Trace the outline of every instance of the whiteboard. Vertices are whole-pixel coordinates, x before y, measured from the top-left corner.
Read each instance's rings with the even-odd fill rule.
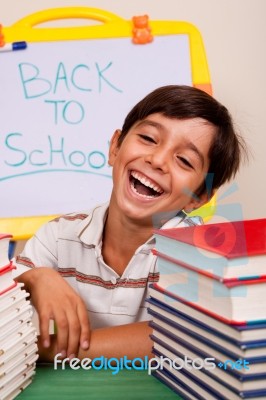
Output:
[[[0,217],[10,217],[48,215],[84,210],[109,199],[112,187],[111,169],[108,165],[108,153],[109,141],[114,131],[122,126],[125,116],[138,101],[152,90],[162,85],[175,84],[183,84],[192,85],[189,34],[156,36],[153,42],[144,46],[132,44],[130,38],[100,39],[29,43],[26,50],[0,53],[0,106],[1,114],[0,137],[0,184],[1,198]]]

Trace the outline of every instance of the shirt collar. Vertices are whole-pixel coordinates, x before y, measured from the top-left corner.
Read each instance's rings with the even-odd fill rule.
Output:
[[[91,245],[95,246],[95,247],[101,243],[102,239],[104,226],[107,215],[109,205],[109,201],[103,205],[97,206],[91,211],[87,218],[86,218],[79,224],[77,234],[81,241],[87,245]]]
[[[79,224],[78,229],[78,236],[82,242],[88,245],[96,246],[100,244],[102,240],[104,226],[107,215],[109,204],[109,202],[105,203],[105,204],[95,207],[89,215]],[[165,223],[161,227],[161,229],[165,229],[177,227],[183,227],[200,224],[202,222],[196,220],[196,218],[189,218],[183,211],[179,211],[171,218]],[[141,249],[149,249],[154,246],[155,242],[154,235],[141,246],[137,249],[137,253]]]

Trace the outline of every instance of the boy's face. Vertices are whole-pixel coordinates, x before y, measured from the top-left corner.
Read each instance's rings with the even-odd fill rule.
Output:
[[[199,197],[194,195],[203,182],[208,171],[209,165],[208,153],[216,131],[214,126],[201,118],[185,119],[175,119],[169,118],[159,113],[155,113],[136,123],[129,131],[120,147],[116,144],[121,131],[116,131],[111,142],[109,156],[109,163],[113,168],[113,186],[112,200],[123,214],[135,220],[151,220],[151,217],[159,213],[183,209],[188,210],[199,207],[207,201],[207,193],[203,194]]]

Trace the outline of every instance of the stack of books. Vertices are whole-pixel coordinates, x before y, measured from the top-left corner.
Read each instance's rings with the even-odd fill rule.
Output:
[[[148,310],[152,317],[151,325],[153,329],[154,353],[157,361],[153,374],[186,399],[266,399],[266,219],[258,219],[205,225],[192,227],[160,230],[155,230],[156,244],[155,253],[158,257],[158,264],[160,275],[159,282],[149,288]]]
[[[13,267],[11,262],[8,257],[8,252],[11,235],[0,234],[0,400],[14,399],[23,390],[31,383],[35,372],[36,362],[38,357],[37,350],[37,335],[36,330],[32,325],[31,319],[33,312],[31,304],[27,299],[28,293],[23,289],[23,285],[15,282],[12,276]]]

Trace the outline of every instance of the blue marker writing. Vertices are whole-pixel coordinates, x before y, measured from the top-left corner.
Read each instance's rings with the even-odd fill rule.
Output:
[[[15,42],[6,44],[2,47],[0,47],[0,52],[14,51],[19,50],[23,50],[27,48],[27,43],[24,41],[20,41],[22,42]]]

